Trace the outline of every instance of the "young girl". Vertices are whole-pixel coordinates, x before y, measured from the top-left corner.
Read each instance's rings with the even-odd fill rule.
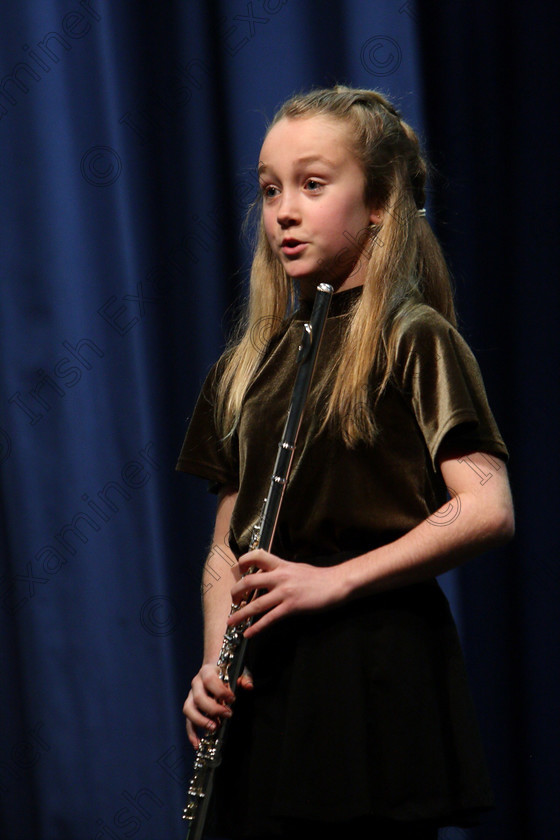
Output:
[[[212,730],[233,713],[214,797],[213,830],[238,838],[436,838],[438,826],[470,824],[492,799],[454,623],[435,576],[512,537],[513,514],[505,463],[507,451],[490,412],[477,363],[457,330],[447,268],[424,212],[426,169],[415,133],[379,92],[337,87],[290,98],[275,116],[260,151],[260,228],[252,269],[247,314],[237,336],[207,377],[184,442],[177,468],[206,478],[219,495],[212,553],[203,575],[204,657],[184,706],[189,739],[196,748],[202,728]],[[335,289],[271,553],[247,550],[267,490],[291,395],[303,322],[309,317],[316,287],[323,280]],[[226,627],[250,617],[247,666],[235,697],[219,678],[216,663]],[[230,606],[258,588],[259,595],[229,619]]]

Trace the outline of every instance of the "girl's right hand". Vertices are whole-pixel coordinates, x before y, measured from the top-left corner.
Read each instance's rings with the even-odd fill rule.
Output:
[[[197,730],[205,729],[209,731],[214,731],[224,717],[231,717],[232,713],[230,705],[235,700],[235,695],[219,677],[218,665],[205,664],[199,671],[192,680],[191,689],[183,707],[183,712],[187,719],[186,727],[189,740],[194,748],[198,748],[200,741]],[[238,686],[250,690],[253,686],[253,680],[246,668],[238,681]]]

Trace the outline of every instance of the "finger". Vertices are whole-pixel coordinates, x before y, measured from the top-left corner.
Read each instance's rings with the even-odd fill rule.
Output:
[[[194,727],[207,729],[209,731],[213,731],[215,728],[215,722],[212,714],[209,710],[205,710],[197,705],[191,692],[184,705],[183,712],[187,718],[193,725]]]
[[[238,686],[246,690],[250,690],[254,688],[253,677],[249,670],[246,667],[238,680]]]
[[[193,745],[198,746],[198,743],[195,744],[195,740],[199,741],[198,732],[214,733],[219,724],[194,710],[187,716],[187,735],[190,731],[189,739]]]
[[[251,567],[254,566],[260,569],[270,564],[271,560],[277,559],[274,556],[262,549],[256,549],[240,556],[238,563],[239,563],[239,568],[242,574],[246,574]]]
[[[194,703],[188,699],[186,705],[186,715],[194,730],[197,729],[203,729],[210,733],[215,732],[224,717],[231,717],[232,713],[231,708],[224,706],[219,706],[219,714],[214,715],[211,711],[210,713],[196,707]]]
[[[213,698],[216,702],[230,704],[234,699],[234,693],[226,682],[221,679],[218,673],[217,666],[204,667],[194,678],[191,683],[192,690],[198,702],[204,695]]]
[[[229,708],[229,703],[233,702],[234,694],[232,690],[214,673],[208,673],[206,672],[203,679],[200,674],[195,677],[191,684],[192,687],[186,702],[188,708],[195,707],[197,711],[201,712],[210,718],[214,718],[219,715],[228,714],[223,711]],[[192,706],[188,705],[192,702]]]
[[[235,626],[250,618],[252,618],[278,605],[279,601],[277,595],[273,592],[266,592],[254,598],[247,604],[230,615],[227,620],[228,626]]]
[[[250,596],[251,593],[258,589],[266,590],[272,582],[266,573],[262,572],[259,573],[249,574],[244,577],[233,585],[231,591],[232,603],[236,604]]]
[[[244,631],[243,636],[248,639],[249,639],[256,635],[284,616],[285,612],[281,604],[275,608],[268,611],[263,616],[253,623]]]
[[[187,698],[188,709],[189,715],[196,725],[208,727],[208,720],[213,721],[219,717],[227,717],[231,716],[231,710],[228,704],[219,701],[202,690],[198,686],[191,691],[192,703],[189,703],[189,698]],[[229,692],[233,698],[233,692]]]
[[[191,721],[187,719],[186,725],[187,735],[189,741],[194,749],[198,749],[200,744],[200,740],[197,734]]]

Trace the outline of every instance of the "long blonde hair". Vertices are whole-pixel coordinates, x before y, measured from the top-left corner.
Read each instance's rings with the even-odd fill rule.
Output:
[[[336,422],[347,445],[353,446],[360,440],[371,440],[377,432],[374,410],[364,410],[364,394],[368,392],[368,405],[372,380],[377,383],[374,388],[374,406],[388,384],[394,365],[393,350],[396,321],[416,304],[425,303],[437,310],[452,324],[456,323],[449,273],[438,242],[427,220],[417,212],[424,207],[427,166],[421,155],[417,135],[386,98],[376,91],[336,86],[331,89],[318,89],[291,98],[277,112],[266,133],[283,118],[297,119],[320,115],[332,117],[349,125],[355,154],[362,166],[365,178],[365,202],[384,210],[382,223],[363,231],[361,257],[367,261],[363,291],[348,314],[345,339],[341,344],[334,368],[337,372],[325,409],[323,424]],[[264,229],[261,214],[250,278],[250,289],[246,310],[226,351],[222,373],[217,386],[215,406],[217,424],[225,439],[230,438],[237,426],[244,396],[262,358],[262,347],[285,328],[297,302],[293,283],[270,248]]]

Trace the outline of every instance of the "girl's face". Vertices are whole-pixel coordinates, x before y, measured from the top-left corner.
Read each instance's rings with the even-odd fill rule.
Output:
[[[264,142],[260,154],[259,175],[263,198],[263,217],[265,230],[270,246],[290,277],[299,280],[302,296],[311,297],[318,282],[330,282],[337,291],[364,283],[366,259],[360,259],[360,246],[367,242],[365,231],[371,223],[380,223],[381,213],[378,209],[367,206],[364,199],[365,179],[361,166],[352,150],[348,126],[326,115],[295,119],[283,118],[271,129]]]

